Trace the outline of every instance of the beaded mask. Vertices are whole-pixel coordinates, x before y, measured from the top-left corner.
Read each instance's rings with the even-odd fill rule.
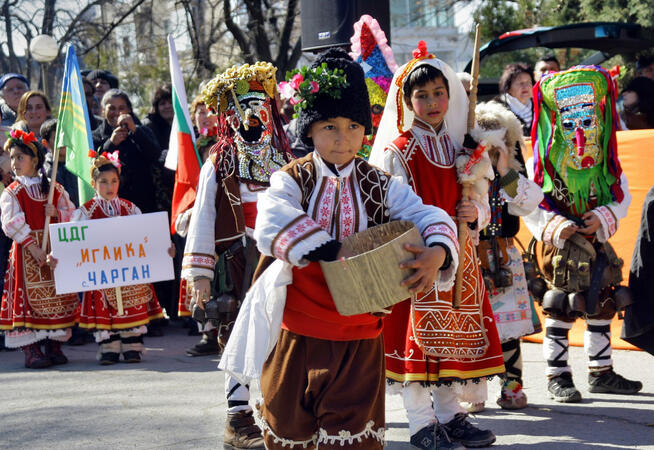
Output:
[[[590,209],[589,199],[594,196],[600,206],[621,198],[622,193],[619,186],[620,166],[617,157],[616,129],[617,121],[615,102],[615,85],[608,72],[597,66],[577,66],[570,69],[544,76],[534,88],[536,101],[535,120],[537,127],[533,127],[532,136],[536,166],[536,180],[542,186],[545,193],[551,193],[557,184],[564,183],[568,196],[567,201],[577,213],[582,214]]]
[[[241,179],[264,183],[268,183],[271,174],[286,164],[284,157],[271,144],[273,140],[273,130],[274,124],[272,114],[272,100],[266,93],[261,85],[255,81],[250,81],[249,89],[246,93],[235,96],[238,101],[238,107],[233,100],[229,101],[224,117],[234,133],[234,143],[236,147],[238,159],[238,175]]]

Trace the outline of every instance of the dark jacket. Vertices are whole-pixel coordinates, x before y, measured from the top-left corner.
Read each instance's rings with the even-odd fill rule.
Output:
[[[175,172],[164,167],[165,160],[169,146],[169,142],[171,131],[171,125],[159,115],[150,113],[146,117],[142,123],[152,131],[158,142],[160,148],[162,149],[160,157],[153,169],[157,209],[171,212],[171,204],[175,181]]]
[[[149,113],[142,122],[143,125],[146,126],[153,132],[162,151],[168,149],[171,130],[171,125],[166,121],[158,114]]]
[[[0,112],[2,119],[0,125],[5,126],[9,126],[13,125],[16,120],[16,116],[17,116],[16,112],[11,109],[4,101],[0,101]]]
[[[75,205],[77,207],[79,206],[78,187],[78,177],[74,174],[68,171],[65,166],[65,162],[58,162],[56,180],[64,189],[69,195],[70,199]],[[48,178],[52,179],[53,161],[53,156],[51,152],[47,152],[45,158],[44,169]]]
[[[119,157],[122,164],[121,173],[121,182],[119,192],[119,196],[136,204],[144,213],[157,211],[157,206],[155,200],[155,190],[153,180],[153,169],[159,158],[161,151],[154,135],[150,129],[141,125],[137,125],[134,133],[130,133],[127,139],[118,146],[114,145],[110,139],[113,129],[105,119],[102,124],[93,131],[93,140],[97,153],[119,151]]]

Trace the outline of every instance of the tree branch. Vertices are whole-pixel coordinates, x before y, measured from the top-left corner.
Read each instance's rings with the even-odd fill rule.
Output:
[[[97,42],[86,49],[82,52],[82,56],[86,55],[92,50],[99,46],[102,42],[108,38],[116,27],[118,26],[138,8],[146,0],[135,0],[131,8],[121,16],[118,20],[111,23],[107,31],[103,35]]]
[[[296,12],[298,1],[296,0],[289,0],[288,3],[283,29],[278,44],[278,54],[275,63],[278,68],[286,67],[289,60],[288,52],[291,44],[290,39],[297,13]]]
[[[251,49],[250,43],[240,28],[237,26],[232,17],[232,12],[230,2],[230,0],[223,0],[223,13],[225,24],[227,28],[233,36],[241,50],[242,55],[245,62],[252,64],[255,62],[254,56]]]

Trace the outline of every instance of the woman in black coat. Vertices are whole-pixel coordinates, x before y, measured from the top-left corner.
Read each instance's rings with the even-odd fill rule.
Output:
[[[159,159],[153,168],[153,178],[155,186],[155,199],[158,210],[170,212],[175,180],[175,172],[164,167],[165,159],[168,151],[172,122],[174,118],[174,112],[172,104],[172,94],[170,82],[156,89],[153,97],[151,109],[143,121],[143,125],[147,127],[152,131],[158,142],[161,152]]]
[[[103,97],[101,103],[103,122],[93,133],[94,145],[98,153],[119,151],[119,157],[122,164],[121,177],[119,196],[136,204],[143,213],[154,212],[158,210],[155,200],[155,189],[153,181],[153,168],[159,159],[161,152],[160,148],[154,135],[148,127],[136,124],[132,112],[132,106],[128,96],[124,91],[117,89],[110,89]]]

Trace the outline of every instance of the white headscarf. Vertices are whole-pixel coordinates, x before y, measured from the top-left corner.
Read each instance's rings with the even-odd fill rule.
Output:
[[[370,163],[381,167],[384,159],[384,149],[390,145],[399,135],[411,127],[414,119],[414,113],[407,108],[403,101],[402,87],[406,78],[415,68],[428,64],[440,70],[448,81],[449,91],[449,97],[448,110],[444,119],[449,135],[456,148],[461,148],[467,128],[468,98],[461,82],[452,68],[444,62],[434,57],[422,57],[425,59],[412,60],[398,69],[395,73],[389,91],[384,111],[369,159]],[[401,113],[404,121],[398,124],[398,118]]]

